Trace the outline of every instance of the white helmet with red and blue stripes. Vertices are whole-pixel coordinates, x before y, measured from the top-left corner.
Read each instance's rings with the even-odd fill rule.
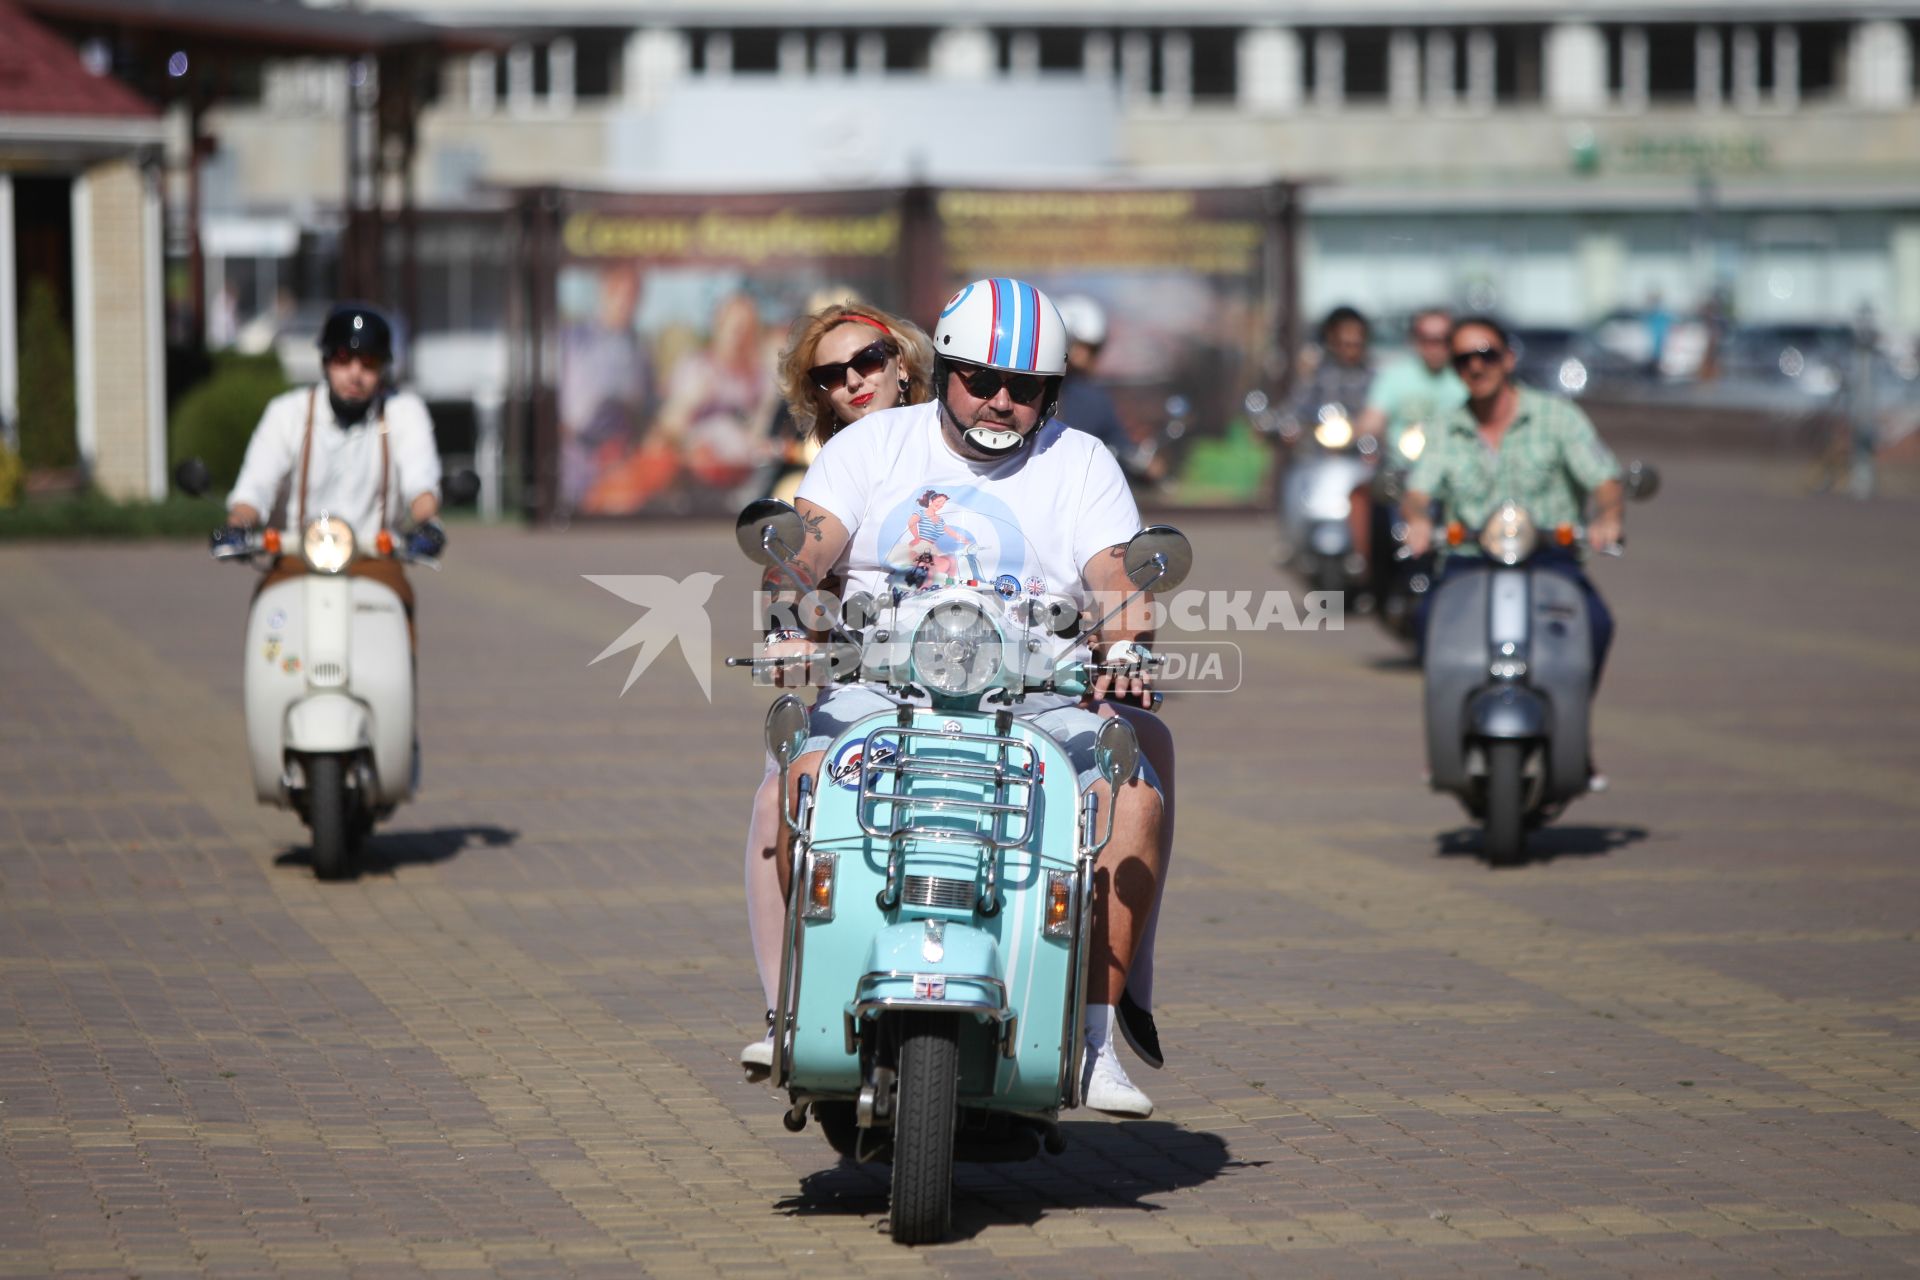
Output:
[[[1011,278],[992,278],[973,281],[956,292],[943,307],[934,335],[935,354],[938,358],[1013,372],[1033,373],[1043,377],[1062,377],[1066,371],[1067,334],[1064,322],[1051,300],[1031,283]]]

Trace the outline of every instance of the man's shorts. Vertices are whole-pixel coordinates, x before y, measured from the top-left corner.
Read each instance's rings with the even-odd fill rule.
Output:
[[[1096,759],[1096,734],[1106,718],[1082,706],[1077,699],[1061,694],[1030,695],[1016,707],[1015,718],[1053,739],[1068,756],[1083,791],[1100,777]],[[904,701],[919,706],[928,705],[924,699],[897,698],[882,693],[869,685],[840,685],[822,691],[813,708],[803,754],[826,752],[840,735],[860,721],[874,715],[891,712]],[[1158,793],[1162,788],[1151,764],[1142,755],[1140,770],[1141,779]]]

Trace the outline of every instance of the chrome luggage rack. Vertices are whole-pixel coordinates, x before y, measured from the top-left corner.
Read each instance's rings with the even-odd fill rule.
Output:
[[[976,909],[989,916],[999,909],[998,852],[1023,846],[1032,838],[1040,761],[1032,745],[1018,738],[891,725],[871,731],[863,740],[856,812],[862,830],[871,837],[890,842],[886,883],[878,898],[882,909],[891,910],[901,904],[906,840],[972,846],[985,856],[985,874]],[[912,750],[915,738],[935,743],[987,744],[998,749],[997,761],[939,758]],[[983,784],[992,788],[992,800],[912,794],[915,781]],[[972,819],[973,828],[927,825],[921,817],[931,815]],[[880,826],[877,814],[881,804],[889,806],[890,825]]]

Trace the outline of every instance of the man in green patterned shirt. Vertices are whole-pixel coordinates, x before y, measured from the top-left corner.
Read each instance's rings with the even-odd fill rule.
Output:
[[[1592,630],[1596,685],[1613,633],[1612,617],[1574,555],[1551,544],[1550,533],[1558,524],[1585,525],[1587,544],[1602,551],[1621,542],[1624,493],[1620,466],[1584,413],[1571,402],[1516,383],[1511,377],[1515,359],[1505,329],[1489,317],[1466,317],[1454,323],[1449,340],[1452,365],[1467,387],[1468,404],[1442,417],[1409,475],[1401,509],[1407,525],[1406,545],[1413,554],[1423,554],[1434,544],[1433,506],[1437,501],[1446,519],[1459,521],[1470,532],[1467,547],[1477,549],[1474,537],[1504,502],[1512,501],[1526,510],[1543,536],[1534,564],[1572,577],[1585,591]]]

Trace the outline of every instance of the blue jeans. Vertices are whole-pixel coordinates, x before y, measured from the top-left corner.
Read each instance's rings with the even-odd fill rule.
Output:
[[[1597,690],[1614,634],[1615,624],[1610,611],[1575,556],[1559,548],[1549,548],[1536,552],[1528,567],[1547,570],[1568,578],[1579,586],[1586,600],[1594,665],[1593,688]],[[1425,638],[1431,600],[1442,584],[1457,573],[1481,567],[1484,563],[1479,557],[1448,556],[1430,590],[1420,598],[1416,619],[1419,658],[1424,659]]]

